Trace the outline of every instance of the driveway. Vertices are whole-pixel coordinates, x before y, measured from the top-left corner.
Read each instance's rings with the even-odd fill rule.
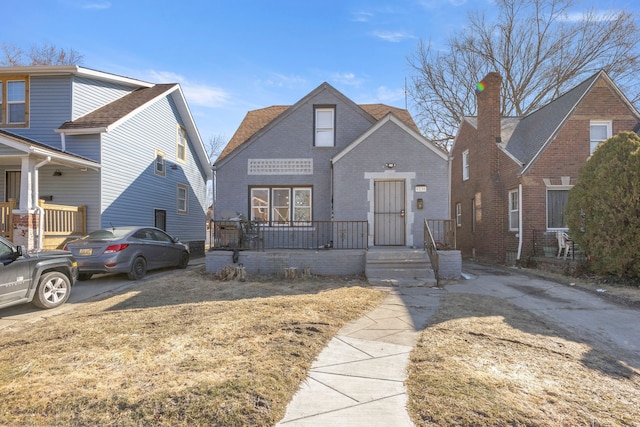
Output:
[[[465,263],[463,269],[469,279],[445,285],[446,291],[450,293],[461,293],[485,295],[503,299],[523,309],[533,313],[553,324],[571,332],[577,339],[600,349],[640,369],[640,329],[638,325],[640,318],[640,309],[611,301],[597,294],[567,285],[544,279],[528,273],[524,270],[493,267],[472,263]]]
[[[125,274],[112,274],[96,275],[88,281],[78,281],[72,288],[68,302],[57,308],[48,310],[39,309],[28,303],[0,309],[0,330],[25,322],[33,322],[74,310],[78,305],[107,297],[122,291],[127,288],[149,280],[154,280],[168,274],[178,274],[186,270],[166,269],[149,271],[143,280],[135,281],[130,281]],[[196,268],[204,264],[206,258],[197,258],[190,260],[187,270]]]

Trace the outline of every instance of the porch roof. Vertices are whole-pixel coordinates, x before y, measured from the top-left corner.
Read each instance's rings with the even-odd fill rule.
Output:
[[[84,157],[57,149],[31,139],[0,129],[0,144],[12,148],[20,153],[20,156],[29,155],[33,155],[40,158],[45,158],[50,157],[52,163],[73,168],[88,168],[96,170],[101,168],[101,164]],[[5,157],[16,157],[14,156],[0,156],[0,158]]]

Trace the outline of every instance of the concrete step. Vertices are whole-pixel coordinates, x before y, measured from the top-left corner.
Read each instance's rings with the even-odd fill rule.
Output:
[[[409,283],[415,285],[435,285],[436,281],[427,253],[421,249],[401,248],[377,248],[367,251],[365,266],[365,274],[369,282],[374,283],[406,284]]]

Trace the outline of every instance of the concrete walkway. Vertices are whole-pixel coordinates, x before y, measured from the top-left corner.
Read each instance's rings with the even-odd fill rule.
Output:
[[[320,354],[312,366],[308,377],[287,408],[285,416],[277,426],[285,427],[298,426],[344,426],[355,427],[392,426],[396,427],[413,426],[406,411],[407,397],[404,385],[409,355],[420,333],[437,307],[442,289],[423,287],[404,287],[386,288],[390,292],[381,305],[361,318],[346,325]]]

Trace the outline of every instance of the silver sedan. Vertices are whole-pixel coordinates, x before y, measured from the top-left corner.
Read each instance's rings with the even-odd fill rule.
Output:
[[[186,268],[189,261],[189,247],[160,229],[152,227],[129,226],[108,228],[95,231],[79,239],[68,242],[64,248],[73,254],[78,262],[79,280],[88,280],[96,273],[126,273],[131,280],[137,280],[145,276],[148,270],[169,267]]]

